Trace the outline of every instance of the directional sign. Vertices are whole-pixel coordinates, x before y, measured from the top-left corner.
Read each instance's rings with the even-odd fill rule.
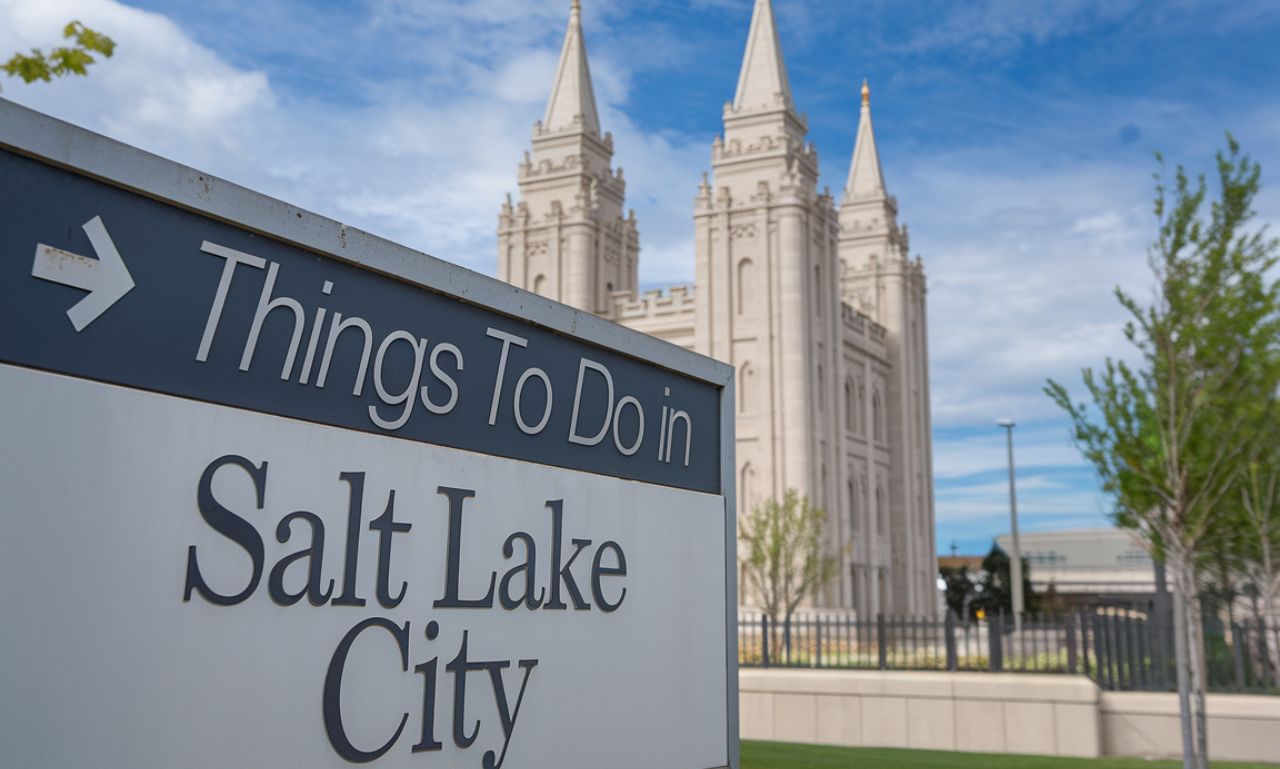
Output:
[[[613,767],[684,769],[736,766],[736,676],[731,371],[720,364],[0,100],[0,585],[0,764],[27,767],[258,766]]]
[[[305,250],[12,153],[0,156],[4,219],[0,235],[16,249],[0,282],[0,354],[22,365],[348,428],[714,493],[720,490],[719,389],[602,347],[586,348],[557,332]],[[76,255],[97,252],[98,261]],[[580,316],[578,326],[597,319]]]
[[[88,291],[88,295],[66,312],[77,333],[107,310],[134,287],[134,282],[100,218],[96,216],[82,226],[98,258],[92,259],[43,244],[38,243],[31,275],[35,277]]]

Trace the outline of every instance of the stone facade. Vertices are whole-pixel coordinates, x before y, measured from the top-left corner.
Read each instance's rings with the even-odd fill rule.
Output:
[[[637,295],[638,233],[634,212],[623,214],[624,181],[621,169],[612,169],[612,136],[601,133],[577,5],[575,0],[550,101],[519,171],[519,202],[503,204],[499,219],[499,278],[736,366],[738,490],[741,509],[795,487],[829,512],[827,544],[841,568],[814,603],[864,614],[930,614],[937,610],[924,272],[920,261],[909,259],[907,229],[897,223],[897,200],[886,192],[872,130],[868,91],[864,83],[855,151],[841,201],[818,189],[818,154],[807,138],[806,119],[795,109],[769,0],[755,4],[736,93],[723,112],[724,132],[712,144],[710,178],[705,173],[694,202],[696,285]]]

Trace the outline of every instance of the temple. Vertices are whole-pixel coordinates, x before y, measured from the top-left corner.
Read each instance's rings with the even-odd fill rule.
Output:
[[[818,189],[818,150],[806,140],[807,122],[795,106],[770,1],[756,0],[736,89],[723,111],[723,133],[712,142],[710,175],[704,173],[693,203],[695,284],[638,294],[639,231],[634,212],[624,212],[624,173],[612,167],[613,139],[602,130],[592,87],[579,3],[575,0],[544,119],[534,125],[531,147],[518,167],[519,200],[502,204],[498,230],[498,276],[508,282],[729,363],[737,370],[736,452],[740,511],[794,487],[827,512],[825,546],[841,568],[812,601],[816,607],[849,609],[865,616],[933,614],[937,606],[925,275],[920,258],[910,258],[907,227],[898,223],[898,201],[887,192],[872,125],[869,86],[863,81],[855,147],[840,200]]]

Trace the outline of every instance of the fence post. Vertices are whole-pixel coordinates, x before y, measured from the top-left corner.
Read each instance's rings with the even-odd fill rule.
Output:
[[[1120,664],[1122,668],[1128,667],[1128,689],[1135,690],[1140,688],[1138,677],[1139,667],[1136,649],[1136,637],[1133,631],[1133,621],[1131,615],[1127,614],[1122,617],[1124,630],[1123,641],[1124,651],[1120,658]]]
[[[1075,674],[1078,672],[1076,619],[1075,613],[1067,614],[1066,621],[1067,666],[1069,674]]]
[[[822,663],[823,626],[823,618],[821,614],[817,614],[815,619],[816,623],[816,640],[815,655],[813,663],[813,667],[822,668]]]
[[[995,613],[988,621],[989,668],[990,672],[1001,672],[1003,668],[1003,617],[1002,613]]]
[[[1082,611],[1076,615],[1079,624],[1080,638],[1080,646],[1082,658],[1082,672],[1088,677],[1092,677],[1092,669],[1090,661],[1090,625],[1088,621],[1088,616]]]
[[[1097,674],[1096,682],[1099,687],[1115,691],[1117,687],[1113,685],[1111,674],[1110,659],[1105,619],[1106,615],[1095,610],[1092,619],[1095,659]]]
[[[789,666],[792,662],[791,647],[791,616],[789,613],[784,620],[784,664]]]
[[[769,668],[769,641],[773,640],[769,636],[769,614],[760,614],[760,634],[764,639],[762,643],[762,651],[760,651],[760,665],[765,668]]]
[[[1162,690],[1169,690],[1170,686],[1169,675],[1169,614],[1163,609],[1152,609],[1151,617],[1153,621],[1151,647],[1151,661],[1156,673],[1156,686]],[[1160,596],[1156,596],[1156,606],[1161,605]]]
[[[1234,669],[1236,688],[1242,692],[1246,687],[1244,661],[1244,647],[1245,641],[1241,626],[1233,621],[1231,625]]]
[[[880,670],[887,670],[886,631],[885,618],[883,614],[877,614],[877,636],[878,658],[878,665]]]
[[[1144,690],[1154,689],[1154,673],[1151,663],[1151,653],[1149,641],[1150,635],[1149,630],[1150,618],[1139,620],[1134,620],[1137,631],[1135,636],[1136,662],[1138,669],[1140,684]]]
[[[958,665],[955,629],[955,616],[953,612],[948,610],[946,614],[944,627],[945,631],[945,637],[946,659],[947,670],[953,672],[958,669]]]

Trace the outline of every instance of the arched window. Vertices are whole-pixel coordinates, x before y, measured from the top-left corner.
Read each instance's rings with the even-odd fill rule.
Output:
[[[745,362],[739,367],[738,380],[739,378],[738,411],[742,413],[748,412],[753,406],[753,399],[755,395],[754,370],[750,362]]]
[[[877,514],[877,533],[882,536],[888,535],[888,512],[885,505],[883,490],[881,486],[877,483],[875,494],[875,499]]]
[[[858,566],[851,564],[849,568],[850,570],[850,594],[848,604],[849,608],[853,609],[861,615],[862,609],[859,594],[859,589]]]
[[[816,378],[817,384],[817,409],[820,413],[824,411],[825,399],[826,394],[825,387],[825,373],[822,365],[818,365]]]
[[[856,405],[854,393],[854,385],[852,379],[846,379],[844,386],[844,403],[846,414],[846,429],[850,432],[855,431],[856,419]]]
[[[824,464],[821,469],[821,483],[818,495],[818,507],[824,511],[828,510],[827,501],[828,473]]]
[[[533,284],[533,291],[538,294],[545,296],[546,280],[545,275],[538,274],[535,278]]]
[[[850,531],[855,535],[859,532],[859,519],[855,483],[850,470],[850,476],[847,481],[847,495],[850,524]]]
[[[865,385],[862,377],[858,377],[856,381],[856,407],[854,413],[854,422],[855,434],[860,435],[865,435],[865,429],[864,421],[865,411]]]
[[[871,518],[872,502],[870,498],[870,486],[868,482],[868,478],[866,472],[860,472],[858,478],[857,493],[859,514],[862,521],[865,525],[864,529],[868,538],[874,536],[873,522]]]
[[[821,317],[822,313],[822,298],[823,294],[821,265],[814,265],[814,299],[813,303],[815,316]]]
[[[881,402],[879,390],[874,389],[872,399],[872,427],[874,440],[878,442],[883,441],[884,437]]]
[[[756,471],[749,461],[742,466],[740,473],[739,486],[739,497],[741,501],[741,508],[744,513],[750,511],[755,502],[756,491],[755,486],[755,481]]]
[[[753,261],[749,258],[744,258],[739,261],[737,266],[736,297],[736,310],[739,315],[744,314],[749,302],[755,299],[755,281]]]

